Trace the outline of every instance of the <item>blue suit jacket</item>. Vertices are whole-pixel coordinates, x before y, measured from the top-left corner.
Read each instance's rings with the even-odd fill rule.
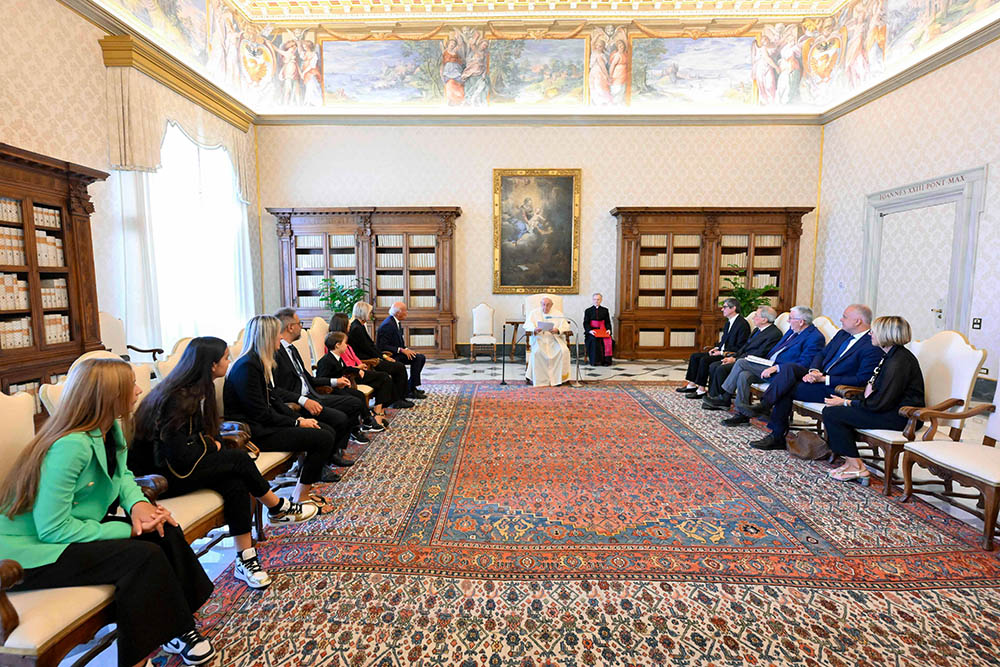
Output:
[[[834,365],[830,365],[845,340],[852,336],[847,331],[841,330],[831,340],[813,359],[809,367],[821,370],[829,377],[829,387],[840,385],[863,386],[870,378],[875,368],[884,355],[882,349],[872,345],[870,331],[859,338]]]
[[[406,345],[399,327],[394,317],[388,316],[379,326],[376,333],[376,342],[379,352],[386,352],[395,355],[401,347],[405,349]]]
[[[825,342],[824,335],[813,325],[811,324],[796,336],[790,327],[781,339],[770,351],[767,356],[771,356],[778,350],[784,347],[774,362],[777,365],[795,363],[807,367],[809,363],[823,347]]]

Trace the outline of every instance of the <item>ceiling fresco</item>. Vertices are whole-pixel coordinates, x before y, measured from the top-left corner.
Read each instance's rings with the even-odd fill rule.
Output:
[[[426,0],[93,0],[260,114],[643,114],[813,114],[828,110],[1000,18],[1000,0],[850,0],[845,1],[733,0],[685,2],[545,2],[496,3]]]

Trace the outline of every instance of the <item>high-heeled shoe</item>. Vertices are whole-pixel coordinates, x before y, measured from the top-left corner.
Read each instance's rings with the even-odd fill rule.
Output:
[[[863,486],[869,486],[870,482],[870,474],[868,470],[849,469],[851,470],[844,470],[834,471],[830,473],[830,477],[838,481],[850,481],[855,480]]]

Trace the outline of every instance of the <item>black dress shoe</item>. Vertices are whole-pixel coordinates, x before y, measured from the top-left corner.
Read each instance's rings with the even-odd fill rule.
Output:
[[[686,394],[698,391],[697,390],[697,387],[689,387],[686,386],[675,389],[676,392]]]
[[[415,407],[414,403],[404,398],[399,400],[392,404],[392,407],[398,409],[407,409]]]
[[[330,462],[333,465],[339,467],[350,467],[354,465],[355,461],[349,459],[345,459],[342,452],[337,452],[331,457]]]
[[[701,400],[707,397],[707,393],[690,392],[685,394],[683,398],[690,399],[694,399]]]
[[[374,420],[362,424],[362,431],[366,433],[373,432],[380,432],[385,430],[385,427],[381,424]]]
[[[737,414],[731,417],[722,420],[721,423],[722,424],[729,427],[741,426],[742,425],[749,424],[750,418],[742,414],[737,413]]]
[[[762,403],[757,403],[749,406],[742,406],[745,412],[749,412],[756,417],[769,417],[772,407]]]
[[[353,441],[361,444],[365,444],[371,442],[363,433],[359,427],[358,429],[351,433],[350,438]]]
[[[333,471],[333,469],[329,467],[325,467],[323,471],[321,476],[320,481],[326,483],[333,483],[341,481],[341,475]]]
[[[761,439],[750,441],[749,446],[755,449],[768,451],[773,450],[782,450],[786,449],[785,443],[780,441],[773,434],[769,434]]]
[[[723,403],[715,401],[703,400],[701,407],[703,410],[722,411],[727,411],[730,407],[728,403]]]
[[[417,399],[426,399],[427,394],[421,390],[415,389],[410,392],[409,397]]]

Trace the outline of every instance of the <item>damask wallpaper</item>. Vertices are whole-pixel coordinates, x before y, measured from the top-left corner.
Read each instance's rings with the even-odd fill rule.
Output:
[[[1000,180],[996,177],[1000,166],[1000,125],[996,121],[996,109],[1000,108],[1000,42],[995,42],[825,126],[819,246],[817,265],[816,303],[823,313],[839,313],[843,306],[857,298],[862,266],[864,205],[867,194],[988,164],[985,211],[980,221],[978,251],[973,276],[975,287],[971,316],[983,319],[983,329],[970,331],[972,344],[988,349],[987,365],[991,377],[997,378],[1000,350],[1000,301],[996,297],[996,287],[1000,282],[1000,265],[995,258],[1000,247]],[[920,271],[923,263],[947,261],[938,247],[926,242],[920,254],[912,259],[912,271]],[[906,316],[905,305],[895,311]],[[893,314],[882,307],[882,314]]]
[[[456,312],[458,320],[457,342],[468,342],[472,307],[483,301],[496,308],[497,336],[503,319],[521,315],[522,296],[492,294],[492,170],[496,168],[582,168],[580,294],[563,298],[568,316],[580,318],[594,291],[601,291],[612,313],[616,308],[617,228],[608,211],[617,205],[644,206],[816,206],[819,127],[801,126],[693,127],[431,127],[261,126],[259,132],[261,199],[264,207],[384,205],[459,205],[464,213],[456,222]],[[264,257],[274,259],[265,265],[266,308],[276,307],[280,298],[274,218],[265,212],[263,221]],[[814,222],[811,214],[804,219],[798,298],[809,300]]]

